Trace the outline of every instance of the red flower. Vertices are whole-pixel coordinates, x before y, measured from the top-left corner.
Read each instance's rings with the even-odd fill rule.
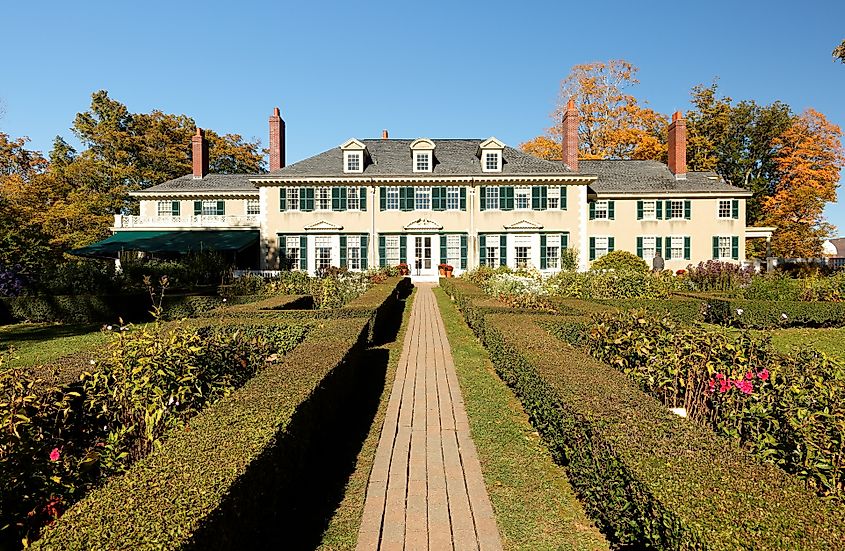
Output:
[[[754,375],[752,372],[747,372],[745,376],[746,379],[749,380],[753,379]]]
[[[58,448],[54,448],[51,452],[49,456],[50,461],[54,462],[59,460],[61,455],[60,451]]]
[[[770,375],[768,370],[767,369],[763,369],[758,375],[759,378],[764,381],[768,380]]]

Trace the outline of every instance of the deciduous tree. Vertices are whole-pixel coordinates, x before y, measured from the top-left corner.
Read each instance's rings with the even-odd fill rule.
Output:
[[[843,40],[841,44],[834,49],[833,54],[834,60],[838,59],[841,62],[845,63],[845,40]]]

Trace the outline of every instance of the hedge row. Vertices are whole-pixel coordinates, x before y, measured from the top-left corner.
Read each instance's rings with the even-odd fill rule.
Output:
[[[710,323],[745,328],[765,329],[783,327],[838,327],[845,326],[845,303],[825,302],[778,301],[715,299],[710,299],[705,302],[703,320]]]
[[[360,361],[369,336],[389,330],[386,313],[399,306],[399,299],[410,290],[410,281],[393,279],[369,290],[356,301],[361,308],[369,308],[371,316],[329,320],[312,327],[305,341],[283,359],[260,372],[241,388],[192,418],[189,431],[173,434],[166,444],[133,466],[125,475],[111,480],[68,511],[36,542],[35,549],[205,549],[266,548],[272,540],[280,544],[298,528],[278,512],[292,508],[284,489],[296,483],[315,441],[320,439],[328,419],[342,417],[363,391],[359,382],[367,365]]]
[[[135,294],[106,296],[84,295],[30,296],[0,298],[0,323],[10,323],[15,321],[48,322],[56,321],[82,323],[99,322],[115,322],[120,318],[127,320],[148,319],[151,306],[150,296],[144,292]]]
[[[448,282],[443,288],[456,299],[488,349],[498,373],[514,389],[558,461],[567,468],[569,478],[589,510],[615,545],[661,549],[829,549],[845,547],[845,527],[841,524],[842,512],[806,491],[799,481],[773,466],[761,464],[706,429],[670,414],[659,402],[639,390],[626,375],[560,342],[536,324],[533,316],[496,314],[484,316],[472,305],[472,293]]]
[[[704,321],[703,314],[703,301],[690,298],[668,298],[666,299],[645,299],[611,300],[596,299],[595,302],[623,311],[633,310],[644,311],[655,316],[668,316],[680,321],[690,323],[698,321]]]

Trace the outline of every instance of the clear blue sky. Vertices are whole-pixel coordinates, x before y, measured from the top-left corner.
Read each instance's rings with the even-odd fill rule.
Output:
[[[799,111],[812,106],[845,128],[845,65],[831,61],[831,50],[845,38],[845,1],[601,2],[378,2],[365,0],[356,2],[119,2],[6,2],[0,23],[6,49],[0,70],[0,98],[6,110],[0,129],[14,136],[29,135],[32,147],[47,151],[55,134],[72,138],[69,128],[75,113],[88,108],[91,92],[103,88],[135,112],[155,109],[192,116],[200,126],[267,140],[267,119],[274,106],[280,106],[287,125],[288,163],[335,146],[350,137],[378,137],[385,127],[393,137],[485,137],[493,135],[514,146],[544,131],[562,79],[574,64],[624,57],[640,68],[637,96],[664,113],[687,109],[691,86],[719,77],[722,92],[736,99],[783,100]],[[830,206],[829,218],[845,235],[845,203]]]

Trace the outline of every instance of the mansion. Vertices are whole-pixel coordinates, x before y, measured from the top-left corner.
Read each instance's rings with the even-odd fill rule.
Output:
[[[577,159],[578,113],[571,101],[563,119],[562,162],[545,161],[508,146],[497,139],[390,139],[386,130],[381,139],[350,139],[337,147],[290,165],[285,164],[285,125],[277,107],[270,119],[270,171],[264,174],[209,174],[208,147],[200,128],[192,139],[193,173],[134,193],[140,200],[140,215],[116,215],[113,236],[76,253],[114,258],[120,251],[143,251],[157,255],[209,248],[232,254],[239,266],[264,270],[302,270],[312,274],[331,265],[356,270],[407,263],[413,276],[424,279],[437,277],[439,263],[452,264],[456,274],[480,265],[531,267],[550,273],[560,269],[565,249],[576,249],[578,270],[587,270],[591,262],[614,250],[627,250],[650,262],[659,251],[667,269],[678,270],[707,259],[744,262],[746,237],[770,237],[772,228],[746,228],[746,202],[751,193],[729,184],[714,173],[686,171],[686,122],[676,112],[669,129],[669,162]]]

